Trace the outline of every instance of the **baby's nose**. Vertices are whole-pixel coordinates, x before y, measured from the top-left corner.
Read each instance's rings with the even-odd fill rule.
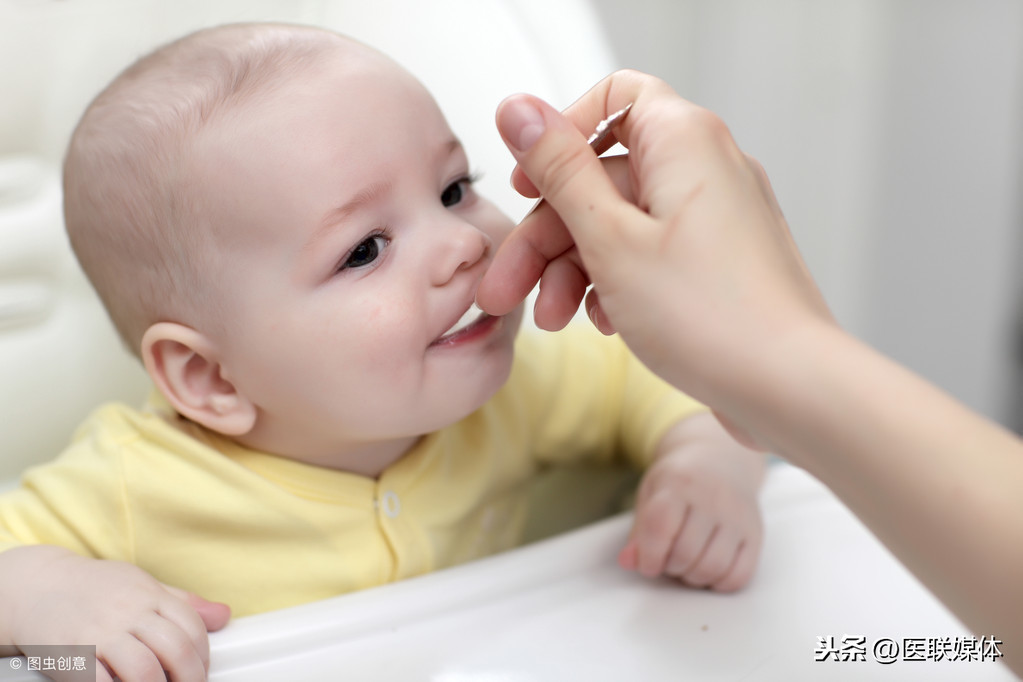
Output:
[[[490,256],[493,245],[491,238],[483,232],[468,224],[462,224],[447,229],[436,237],[435,257],[435,265],[432,269],[432,285],[443,286],[461,272],[471,269]]]

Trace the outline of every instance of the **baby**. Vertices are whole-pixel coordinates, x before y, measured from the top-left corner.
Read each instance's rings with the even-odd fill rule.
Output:
[[[144,411],[108,404],[89,417],[59,460],[28,473],[21,488],[0,499],[0,647],[9,653],[30,643],[95,644],[107,672],[132,680],[167,670],[174,679],[202,679],[209,662],[206,631],[222,627],[230,616],[271,610],[394,581],[504,550],[521,542],[528,485],[543,464],[625,458],[646,471],[637,498],[635,524],[618,562],[647,576],[669,575],[693,586],[735,591],[750,579],[760,550],[761,526],[756,498],[765,461],[731,440],[707,411],[646,372],[618,340],[581,328],[555,334],[517,333],[522,311],[494,318],[472,307],[477,284],[512,222],[475,192],[465,152],[427,91],[409,74],[378,52],[329,31],[299,26],[237,25],[201,31],[164,47],[127,69],[90,105],[74,134],[65,162],[65,215],[72,246],[126,344],[139,356],[160,393]]]

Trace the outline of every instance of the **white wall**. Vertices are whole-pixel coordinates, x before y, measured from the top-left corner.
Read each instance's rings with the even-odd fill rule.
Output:
[[[1012,332],[1020,307],[1021,197],[1023,155],[1023,2],[1013,0],[633,0],[629,3],[596,0],[620,64],[659,74],[686,97],[720,113],[741,145],[765,164],[799,244],[838,317],[853,332],[991,416],[1018,426]]]

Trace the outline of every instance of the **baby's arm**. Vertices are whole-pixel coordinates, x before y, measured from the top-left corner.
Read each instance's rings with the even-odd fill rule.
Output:
[[[208,633],[226,625],[230,614],[227,605],[209,602],[186,592],[160,583],[143,570],[129,563],[85,558],[63,548],[45,545],[28,545],[0,552],[0,655],[14,655],[26,647],[39,644],[96,645],[99,662],[97,680],[110,681],[113,675],[125,680],[205,680],[209,662]]]
[[[656,459],[644,476],[637,495],[635,520],[628,541],[619,556],[619,563],[625,568],[652,577],[665,574],[694,587],[707,587],[724,592],[738,590],[751,579],[759,556],[763,532],[757,497],[765,470],[765,456],[736,443],[710,413],[701,413],[682,420],[669,429],[658,445]]]

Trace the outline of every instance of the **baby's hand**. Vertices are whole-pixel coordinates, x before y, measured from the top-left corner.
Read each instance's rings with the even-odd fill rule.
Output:
[[[207,632],[222,628],[231,616],[227,605],[207,601],[182,590],[162,584],[141,569],[128,563],[84,558],[61,548],[44,546],[31,546],[9,550],[1,555],[5,580],[20,572],[20,596],[5,608],[12,642],[30,656],[33,644],[84,644],[97,646],[97,680],[108,682],[113,678],[134,682],[154,680],[197,681],[206,679],[209,663],[209,645]]]
[[[751,579],[759,557],[763,531],[757,496],[764,469],[764,456],[738,445],[710,415],[700,415],[686,420],[662,440],[662,454],[644,476],[637,495],[635,519],[628,541],[619,555],[619,565],[648,577],[667,575],[691,586],[729,592],[742,588]]]

